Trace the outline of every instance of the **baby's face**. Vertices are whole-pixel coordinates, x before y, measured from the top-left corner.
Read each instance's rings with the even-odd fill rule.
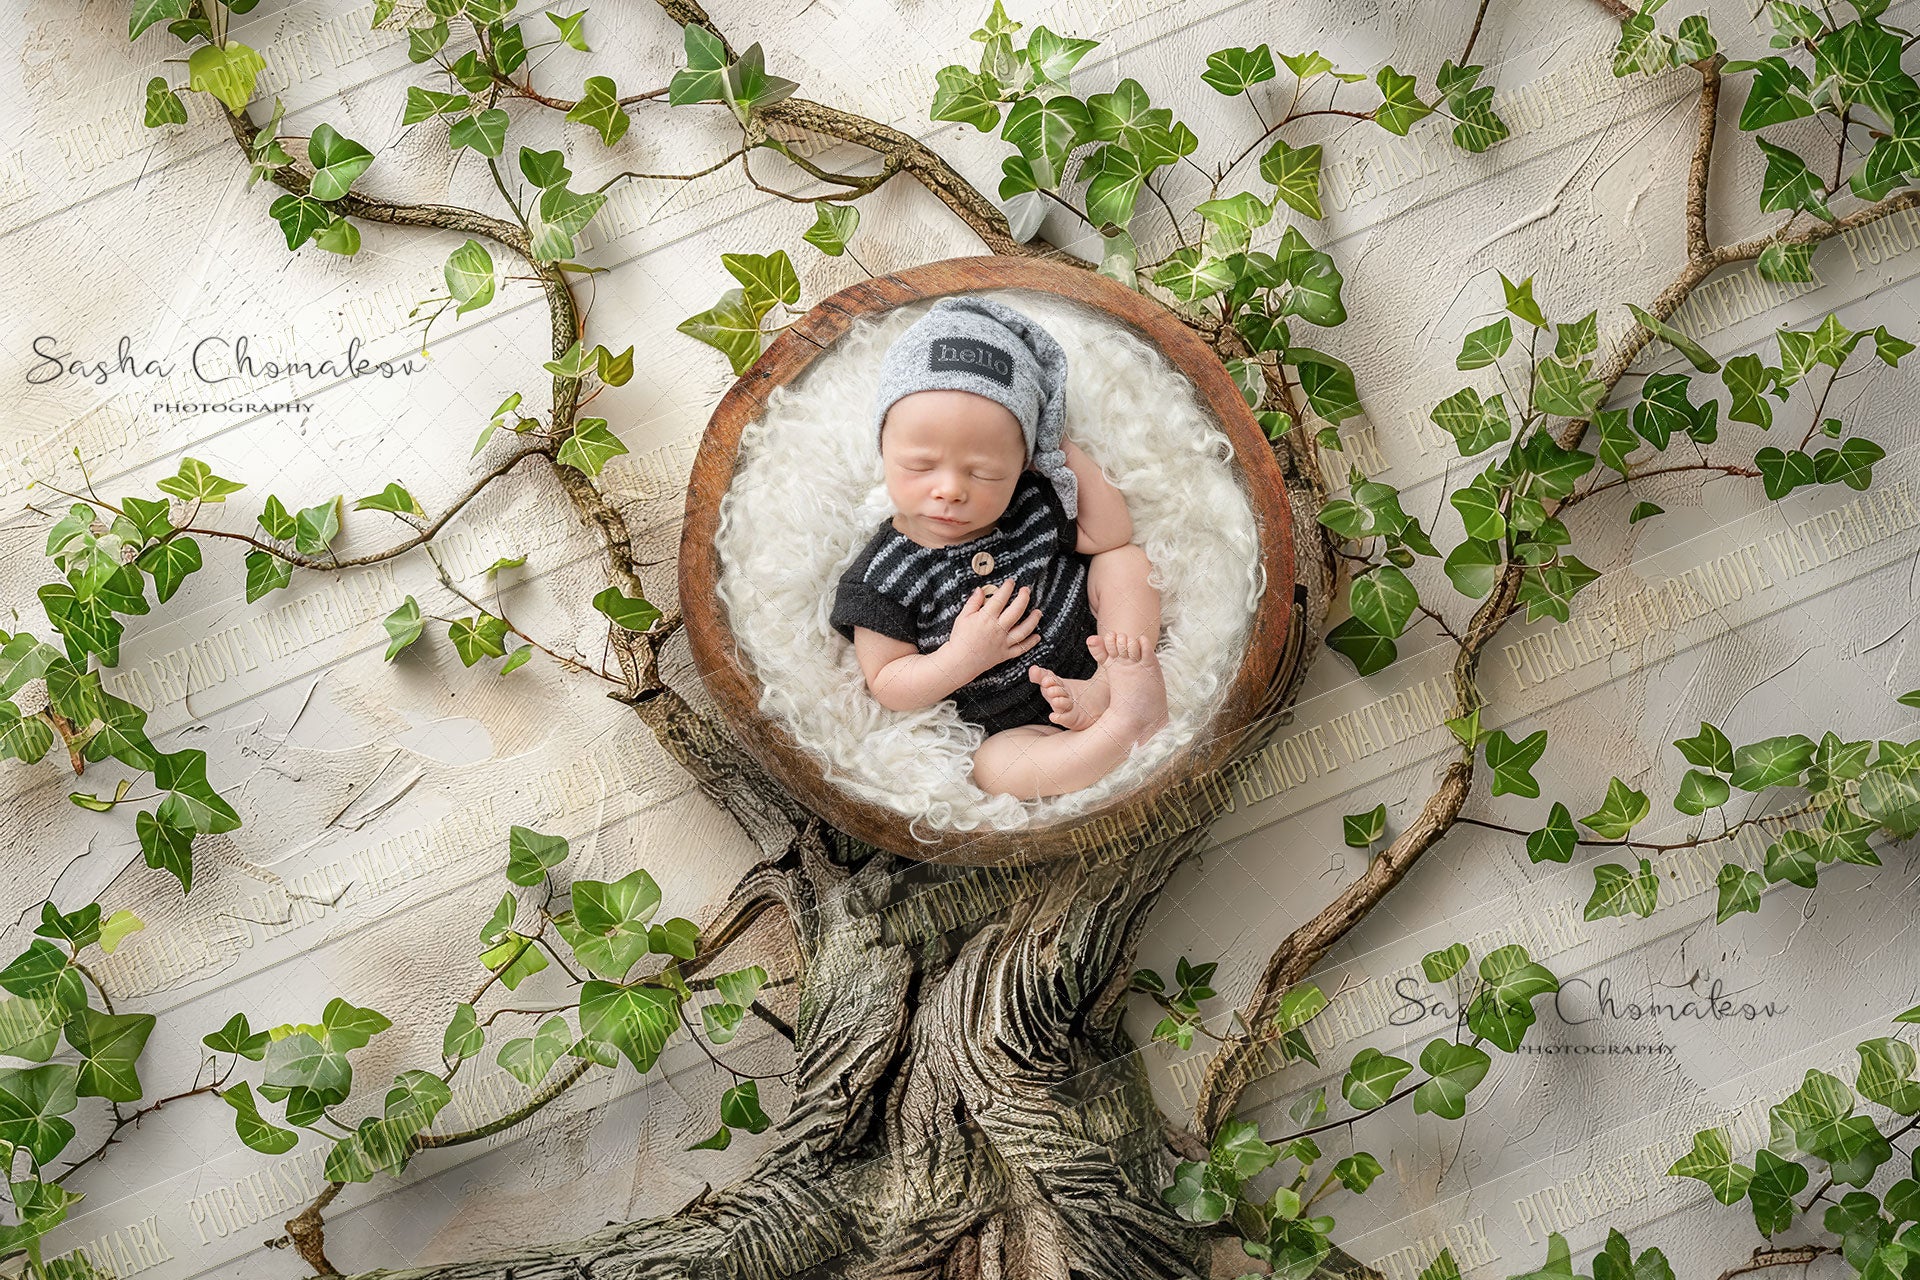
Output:
[[[886,416],[880,444],[887,490],[896,510],[895,528],[923,546],[944,546],[966,541],[987,530],[1006,510],[1026,461],[1025,439],[1015,416],[997,401],[970,392],[944,389],[915,392],[896,401]]]

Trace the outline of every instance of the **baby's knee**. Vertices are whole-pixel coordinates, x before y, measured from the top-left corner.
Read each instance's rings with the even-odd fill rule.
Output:
[[[1106,576],[1122,576],[1144,578],[1151,572],[1153,566],[1144,549],[1135,543],[1128,543],[1090,556],[1090,571]]]

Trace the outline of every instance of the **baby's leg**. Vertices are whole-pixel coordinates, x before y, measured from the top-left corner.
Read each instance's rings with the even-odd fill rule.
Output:
[[[988,736],[975,755],[973,774],[976,784],[989,793],[1008,793],[1029,800],[1076,791],[1097,781],[1122,761],[1135,744],[1148,738],[1166,723],[1165,687],[1150,638],[1110,634],[1102,642],[1107,655],[1104,671],[1110,687],[1111,703],[1097,721],[1081,730],[1065,731],[1038,725],[1021,726]]]
[[[1156,644],[1161,630],[1160,594],[1148,581],[1152,566],[1143,549],[1133,543],[1090,556],[1088,587],[1089,603],[1099,631],[1146,637],[1149,649]],[[1062,679],[1044,668],[1032,667],[1029,673],[1055,710],[1051,718],[1066,729],[1081,730],[1096,722],[1109,703],[1110,693],[1104,665],[1108,657],[1100,633],[1088,638],[1087,646],[1101,669],[1087,680]]]

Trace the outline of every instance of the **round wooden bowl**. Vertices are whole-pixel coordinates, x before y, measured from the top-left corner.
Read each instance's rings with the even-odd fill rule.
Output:
[[[728,724],[763,767],[813,812],[855,838],[911,858],[973,865],[1030,862],[1075,855],[1119,841],[1136,843],[1153,829],[1154,806],[1226,764],[1260,710],[1284,646],[1293,602],[1294,555],[1288,498],[1269,443],[1218,357],[1167,308],[1094,271],[1036,259],[982,256],[938,261],[854,284],[824,299],[779,336],[725,395],[711,417],[692,467],[679,558],[679,592],[688,640],[701,676]],[[721,567],[716,545],[721,500],[733,480],[742,431],[762,414],[773,389],[799,376],[860,318],[924,299],[1005,288],[1043,291],[1091,307],[1125,324],[1160,351],[1193,383],[1201,404],[1232,443],[1234,464],[1257,522],[1266,588],[1255,612],[1242,663],[1212,718],[1189,743],[1138,784],[1092,809],[1014,830],[947,831],[932,840],[915,837],[908,815],[855,797],[824,778],[820,764],[758,710],[763,687],[740,654],[717,588]]]

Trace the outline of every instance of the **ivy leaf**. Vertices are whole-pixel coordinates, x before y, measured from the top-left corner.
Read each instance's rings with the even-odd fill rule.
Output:
[[[1764,492],[1770,499],[1778,500],[1798,487],[1819,482],[1813,457],[1797,449],[1787,453],[1772,445],[1756,451],[1755,463],[1762,474]]]
[[[453,114],[468,110],[473,102],[470,94],[441,92],[430,90],[420,86],[409,86],[402,121],[404,127],[427,120],[441,114]]]
[[[1220,50],[1209,54],[1202,80],[1224,95],[1232,96],[1244,92],[1254,84],[1273,79],[1277,73],[1269,47],[1264,43],[1251,50],[1237,47]]]
[[[1401,74],[1389,65],[1377,72],[1376,81],[1382,95],[1382,103],[1374,109],[1373,117],[1378,124],[1389,132],[1402,136],[1406,135],[1411,125],[1432,112],[1432,106],[1421,101],[1417,95],[1415,77]]]
[[[479,1026],[473,1004],[463,1003],[456,1006],[450,1023],[443,1036],[443,1058],[453,1061],[474,1057],[484,1046],[485,1030]]]
[[[746,1130],[751,1133],[760,1133],[769,1127],[771,1122],[760,1106],[757,1089],[757,1081],[749,1079],[725,1091],[720,1101],[720,1113],[724,1124]]]
[[[803,236],[804,241],[815,245],[830,256],[840,256],[846,249],[859,224],[860,211],[850,203],[815,200],[816,221]]]
[[[1391,664],[1397,658],[1397,648],[1392,638],[1374,630],[1356,616],[1347,619],[1328,631],[1325,642],[1328,647],[1348,658],[1361,676],[1371,675]]]
[[[1346,418],[1356,416],[1361,412],[1353,372],[1344,361],[1307,347],[1288,346],[1284,359],[1292,364],[1314,413],[1330,424],[1337,425]]]
[[[1777,242],[1768,245],[1762,250],[1755,267],[1762,279],[1779,283],[1811,283],[1814,279],[1811,267],[1811,260],[1814,244],[1810,242]]]
[[[1401,1059],[1384,1054],[1376,1048],[1368,1047],[1359,1051],[1352,1060],[1341,1084],[1343,1097],[1358,1110],[1371,1110],[1383,1105],[1391,1096],[1397,1083],[1413,1070],[1413,1066]]]
[[[263,1057],[271,1038],[267,1032],[252,1032],[245,1013],[235,1013],[221,1029],[203,1037],[203,1044],[217,1052],[230,1053],[256,1061]]]
[[[1730,796],[1730,788],[1726,780],[1716,775],[1690,769],[1685,775],[1673,803],[1675,808],[1682,813],[1697,816],[1724,804]]]
[[[728,357],[731,368],[737,376],[744,373],[760,355],[760,317],[748,301],[744,289],[731,287],[714,307],[683,320],[677,327],[678,331],[716,348]],[[843,241],[833,252],[837,253],[845,248]]]
[[[146,863],[150,868],[166,870],[180,880],[183,893],[190,891],[192,872],[191,845],[193,831],[177,827],[146,811],[140,811],[135,816],[135,829]]]
[[[798,301],[801,293],[801,285],[794,267],[784,249],[769,255],[737,253],[721,254],[722,265],[744,288],[747,301],[762,313],[776,302],[792,305]]]
[[[1455,588],[1464,595],[1477,599],[1486,596],[1505,563],[1500,547],[1497,542],[1467,538],[1445,557],[1443,569]]]
[[[644,599],[626,596],[616,587],[608,587],[596,594],[592,601],[593,607],[625,630],[642,633],[647,632],[662,615],[658,609]]]
[[[195,49],[188,59],[189,88],[208,92],[235,113],[242,112],[253,93],[258,74],[266,65],[261,55],[251,48],[230,39],[225,46],[209,45]]]
[[[29,1150],[38,1166],[50,1164],[76,1133],[72,1124],[62,1118],[77,1106],[78,1069],[70,1064],[50,1064],[26,1069],[0,1069],[0,1140]]]
[[[1532,276],[1528,277],[1517,286],[1500,272],[1505,298],[1505,309],[1517,317],[1538,328],[1546,325],[1545,316],[1532,296]]]
[[[1499,512],[1499,494],[1480,476],[1475,481],[1449,495],[1449,501],[1461,515],[1465,531],[1470,539],[1491,540],[1503,538],[1507,527],[1506,518]]]
[[[1390,563],[1352,581],[1351,604],[1353,614],[1375,632],[1390,637],[1400,637],[1418,603],[1418,594],[1403,572]]]
[[[177,475],[159,480],[156,487],[187,502],[222,502],[230,495],[244,488],[244,484],[217,477],[203,461],[189,457],[183,457]]]
[[[969,70],[963,66],[949,64],[936,72],[936,89],[930,115],[930,119],[971,124],[982,133],[991,133],[1000,124],[999,83],[994,77]]]
[[[1858,491],[1864,491],[1871,484],[1873,464],[1885,457],[1885,450],[1875,442],[1858,436],[1847,439],[1838,449],[1822,449],[1813,456],[1814,476],[1819,483],[1842,483]]]
[[[504,620],[483,612],[478,617],[458,619],[449,624],[449,637],[464,666],[471,667],[484,656],[499,657],[505,654],[504,640],[506,632]]]
[[[337,200],[347,193],[353,181],[370,166],[374,158],[371,152],[360,144],[339,134],[331,124],[320,123],[309,138],[308,157],[314,169],[308,194],[314,199],[329,202]]]
[[[554,1016],[542,1023],[533,1036],[509,1040],[499,1052],[497,1062],[528,1088],[535,1088],[543,1081],[573,1039],[564,1017]]]
[[[166,794],[156,810],[159,821],[179,830],[215,834],[239,828],[241,820],[231,806],[213,790],[206,777],[206,752],[198,750],[184,750],[157,756],[153,771],[155,787]]]
[[[1664,509],[1657,504],[1643,500],[1635,503],[1629,515],[1629,525],[1636,524],[1641,520],[1663,513]]]
[[[292,1130],[277,1126],[265,1120],[260,1114],[250,1086],[245,1080],[219,1091],[222,1100],[234,1109],[236,1133],[248,1148],[270,1155],[284,1154],[298,1144],[298,1134]]]
[[[673,993],[650,985],[623,986],[591,979],[583,985],[579,1008],[582,1036],[587,1040],[611,1045],[627,1058],[636,1071],[644,1074],[654,1063],[680,1021],[678,999]]]
[[[1438,403],[1430,413],[1431,419],[1454,438],[1461,457],[1472,456],[1511,436],[1511,424],[1502,395],[1498,394],[1483,402],[1477,391],[1468,386]]]
[[[1003,139],[1014,145],[1027,160],[1041,189],[1052,189],[1057,186],[1068,156],[1080,143],[1091,138],[1091,119],[1085,104],[1070,94],[1059,94],[1048,98],[1025,97],[1016,102],[1007,114],[1001,133]]]
[[[1455,1044],[1443,1039],[1435,1039],[1428,1044],[1420,1056],[1420,1066],[1430,1077],[1415,1089],[1413,1103],[1415,1114],[1431,1113],[1455,1121],[1464,1117],[1467,1094],[1484,1079],[1491,1065],[1491,1056],[1474,1046]]]
[[[1569,366],[1549,355],[1542,359],[1537,367],[1532,394],[1533,407],[1541,412],[1575,418],[1585,418],[1592,414],[1606,393],[1605,384],[1598,379],[1590,377],[1590,361],[1583,361]]]
[[[627,447],[609,430],[605,418],[590,417],[577,420],[572,435],[561,446],[557,454],[557,461],[564,465],[570,465],[590,476],[597,476],[610,459],[628,452]]]
[[[1472,331],[1466,335],[1461,352],[1456,361],[1457,368],[1464,371],[1480,368],[1493,363],[1508,351],[1513,338],[1511,322],[1507,316],[1501,316],[1495,323]]]
[[[1754,1175],[1754,1170],[1733,1161],[1728,1133],[1724,1126],[1694,1134],[1692,1150],[1667,1169],[1668,1176],[1689,1177],[1702,1181],[1710,1188],[1720,1203],[1730,1205],[1741,1199]]]
[[[1616,48],[1612,66],[1615,78],[1623,78],[1636,72],[1652,74],[1674,64],[1676,49],[1671,38],[1656,30],[1651,12],[1643,11],[1632,15],[1622,21],[1622,34]]]
[[[1772,406],[1764,396],[1774,384],[1778,371],[1764,364],[1757,355],[1747,353],[1730,358],[1723,366],[1721,375],[1731,397],[1727,415],[1729,420],[1746,422],[1768,430],[1772,423]]]
[[[727,68],[723,77],[723,94],[741,125],[747,124],[754,110],[781,100],[791,95],[799,87],[796,82],[767,74],[764,67],[764,50],[757,40],[742,52],[737,62]]]
[[[130,9],[130,39],[136,39],[149,27],[157,22],[178,20],[186,17],[191,6],[191,0],[133,0]]]
[[[1797,784],[1801,775],[1814,758],[1816,744],[1805,735],[1797,733],[1772,737],[1755,743],[1741,746],[1733,754],[1733,764],[1730,774],[1731,785],[1745,791],[1759,791],[1772,786]]]
[[[1200,247],[1186,246],[1171,253],[1155,273],[1152,280],[1182,301],[1195,302],[1230,286],[1234,279],[1231,268],[1223,259],[1203,257]]]
[[[173,596],[187,575],[202,568],[202,554],[196,539],[187,535],[181,535],[155,544],[140,555],[136,563],[154,579],[156,598],[163,604]]]
[[[1720,362],[1689,336],[1632,303],[1626,303],[1627,308],[1633,315],[1636,321],[1650,332],[1681,351],[1698,370],[1704,373],[1712,373],[1721,370]]]
[[[389,642],[383,659],[390,662],[403,650],[416,641],[422,633],[424,624],[422,615],[416,599],[409,594],[401,606],[397,608],[382,621],[389,638]]]
[[[683,26],[683,42],[688,65],[674,74],[669,87],[669,101],[671,105],[720,100],[724,94],[727,63],[723,43],[706,29],[692,22]]]
[[[188,121],[188,115],[184,104],[176,92],[171,89],[165,77],[155,76],[150,79],[146,92],[144,124],[148,128],[156,128],[171,124],[183,124]]]
[[[1347,815],[1343,817],[1343,838],[1347,846],[1357,848],[1368,848],[1384,834],[1386,823],[1386,806],[1382,803],[1366,813]]]
[[[1618,778],[1610,778],[1607,794],[1600,808],[1579,821],[1604,839],[1624,839],[1634,826],[1647,817],[1651,808],[1650,802],[1644,793],[1629,787]]]
[[[116,1102],[135,1102],[143,1095],[135,1066],[157,1020],[153,1014],[112,1015],[89,1008],[83,1008],[64,1028],[68,1042],[80,1056],[77,1085],[79,1095],[104,1098]]]
[[[616,882],[576,880],[572,888],[574,922],[580,933],[572,942],[575,954],[593,974],[618,982],[649,949],[647,927],[661,899],[659,887],[645,869],[637,869]]]
[[[599,133],[605,145],[611,147],[624,135],[630,125],[630,118],[619,102],[615,82],[607,76],[591,76],[586,78],[582,95],[565,116],[566,120],[585,124]]]
[[[397,482],[391,482],[379,493],[358,499],[354,505],[354,510],[375,510],[424,517],[424,512],[410,492]]]
[[[1538,730],[1516,743],[1503,730],[1495,729],[1489,733],[1485,746],[1486,762],[1492,773],[1491,794],[1495,796],[1512,793],[1532,798],[1540,795],[1539,783],[1532,777],[1531,770],[1543,754],[1547,741],[1547,730]]]
[[[441,17],[428,27],[408,27],[407,34],[409,47],[408,56],[410,61],[416,63],[425,62],[444,47],[450,35],[450,27],[445,18]]]
[[[1738,124],[1739,129],[1751,131],[1815,114],[1815,109],[1808,97],[1811,87],[1806,73],[1777,54],[1754,61],[1739,61],[1726,63],[1722,70],[1729,73],[1751,70],[1755,72]]]
[[[558,29],[559,38],[575,49],[584,52],[591,51],[584,34],[583,25],[586,10],[565,16],[550,12],[546,15]]]
[[[499,942],[483,951],[480,957],[481,963],[491,971],[499,974],[499,980],[510,990],[514,990],[523,981],[549,967],[546,957],[529,936],[510,930],[504,934]]]
[[[303,554],[315,556],[328,552],[333,538],[339,533],[341,496],[336,495],[331,499],[300,510],[296,513],[294,541],[297,549]]]
[[[535,258],[544,263],[570,258],[574,251],[574,238],[583,231],[609,197],[599,192],[575,193],[560,184],[543,190],[530,212],[529,223]],[[523,147],[523,160],[527,153]]]
[[[1589,921],[1632,914],[1644,918],[1650,917],[1656,906],[1658,880],[1649,859],[1641,858],[1637,875],[1619,864],[1602,864],[1594,868],[1595,888],[1584,909],[1583,919]]]
[[[1768,160],[1762,180],[1761,207],[1763,211],[1805,210],[1831,223],[1834,219],[1823,198],[1824,186],[1799,155],[1789,149],[1756,137],[1755,142]]]
[[[1547,825],[1529,834],[1526,843],[1530,861],[1536,863],[1543,861],[1568,862],[1578,839],[1570,813],[1564,804],[1556,801],[1551,808]]]
[[[1307,217],[1318,219],[1322,217],[1321,188],[1322,146],[1315,144],[1294,147],[1280,139],[1262,157],[1259,168],[1262,178],[1276,186],[1278,198]]]
[[[1736,864],[1723,864],[1717,879],[1718,893],[1716,916],[1716,923],[1723,923],[1733,915],[1742,912],[1757,912],[1761,897],[1767,886],[1767,881],[1759,874]]]
[[[519,825],[512,825],[509,834],[509,863],[506,875],[510,883],[526,887],[541,884],[548,870],[564,861],[570,852],[570,843],[563,837],[547,835]]]

